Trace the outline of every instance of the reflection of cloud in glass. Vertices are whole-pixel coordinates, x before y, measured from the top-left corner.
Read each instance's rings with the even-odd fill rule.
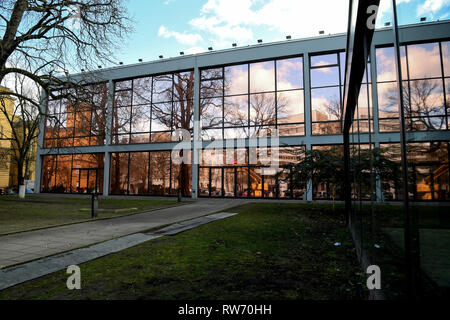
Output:
[[[326,88],[316,89],[312,90],[311,100],[312,106],[312,121],[340,120],[340,113],[339,90],[336,86],[332,88]]]
[[[294,90],[296,91],[283,92],[278,94],[278,123],[285,123],[304,122],[304,103],[303,90]]]
[[[241,65],[226,67],[225,70],[226,83],[230,84],[225,88],[225,95],[244,94],[248,92],[248,67],[245,63],[245,65]]]
[[[275,82],[274,61],[269,61],[265,62],[250,64],[250,92],[254,93],[255,92],[260,92],[275,91]]]
[[[441,43],[442,49],[443,64],[444,68],[444,72],[445,76],[450,76],[450,43],[448,40],[447,42],[443,42]]]
[[[277,90],[283,90],[296,89],[303,88],[303,58],[292,58],[294,59],[277,60]]]
[[[431,43],[427,44],[409,45],[407,49],[408,49],[408,54],[409,74],[411,79],[434,77],[440,77],[441,75],[440,55],[439,51],[439,47],[437,43]]]

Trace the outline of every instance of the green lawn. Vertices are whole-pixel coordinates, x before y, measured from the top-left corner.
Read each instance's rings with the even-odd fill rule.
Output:
[[[342,208],[333,212],[329,206],[312,205],[254,203],[227,210],[227,212],[239,212],[236,216],[208,224],[172,237],[166,236],[100,259],[81,265],[82,290],[70,291],[66,288],[67,275],[64,270],[0,292],[0,299],[193,299],[364,299],[366,295],[363,277],[345,221]],[[340,242],[341,246],[335,246],[335,242]]]
[[[0,235],[14,232],[18,232],[59,225],[87,221],[92,220],[90,211],[91,201],[89,197],[81,198],[45,197],[32,196],[22,200],[17,197],[9,196],[0,196]],[[99,209],[103,209],[98,214],[98,219],[105,218],[115,217],[179,205],[176,200],[136,200],[130,199],[99,199]]]

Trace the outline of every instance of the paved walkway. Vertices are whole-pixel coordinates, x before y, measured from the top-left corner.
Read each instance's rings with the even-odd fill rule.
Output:
[[[227,209],[251,201],[247,200],[225,199],[208,199],[195,202],[191,204],[123,217],[82,223],[3,236],[0,237],[0,269],[68,251],[112,239],[140,232],[157,227],[191,219]]]
[[[61,270],[65,269],[71,265],[78,265],[137,245],[163,236],[171,236],[197,227],[208,223],[230,217],[236,215],[236,213],[226,213],[222,212],[189,220],[171,225],[153,232],[145,233],[137,233],[97,244],[84,248],[78,249],[44,258],[9,268],[0,270],[0,290]]]

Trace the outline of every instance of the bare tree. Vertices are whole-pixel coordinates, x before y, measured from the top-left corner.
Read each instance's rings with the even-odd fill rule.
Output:
[[[112,62],[115,50],[122,39],[131,29],[128,24],[127,11],[122,0],[77,0],[73,1],[61,0],[17,0],[15,1],[0,1],[0,31],[2,35],[0,42],[0,84],[10,81],[17,75],[24,77],[26,84],[32,83],[39,90],[44,90],[49,98],[55,100],[65,99],[69,101],[73,108],[80,105],[79,100],[83,99],[84,95],[79,93],[86,87],[81,86],[87,79],[74,80],[69,71],[85,69],[92,70],[96,65]],[[47,113],[39,101],[16,90],[7,94],[15,98],[21,99],[32,105],[38,110],[41,116]],[[93,82],[92,73],[85,73],[91,77],[89,81]]]

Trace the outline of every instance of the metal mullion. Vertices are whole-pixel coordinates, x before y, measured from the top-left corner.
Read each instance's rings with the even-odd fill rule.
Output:
[[[448,124],[448,117],[449,117],[447,108],[448,108],[447,104],[446,89],[445,79],[443,63],[442,46],[442,42],[438,42],[439,47],[440,59],[441,73],[441,77],[443,85],[443,95],[444,99],[445,119],[445,126],[447,130],[449,129]]]
[[[87,173],[86,182],[86,188],[88,192],[89,186],[89,182],[90,170],[88,169],[86,169]]]
[[[211,191],[212,183],[211,174],[212,170],[210,166],[208,169],[209,173],[208,182],[208,197],[211,197]]]
[[[81,169],[77,169],[78,171],[78,188],[80,188],[81,184],[81,174],[82,170]]]
[[[147,194],[150,194],[151,184],[151,171],[150,167],[151,163],[151,153],[149,150],[148,155],[148,170],[147,174],[148,180],[147,185],[148,189],[147,190]]]
[[[72,153],[71,168],[71,174],[69,182],[70,184],[70,193],[72,193],[72,178],[73,164],[73,160],[74,156]]]
[[[430,178],[431,182],[430,188],[431,194],[431,200],[434,201],[435,199],[435,189],[434,184],[435,186],[434,178],[433,165],[430,165],[428,169],[429,169]]]
[[[338,67],[340,63],[339,64],[339,60],[338,58],[338,63],[336,64],[325,65],[317,66],[311,66],[310,69],[319,69],[323,68]],[[341,52],[333,52],[330,54],[337,54],[339,57],[339,53]],[[312,55],[311,57],[323,55],[321,54],[317,55]]]
[[[234,174],[234,197],[237,198],[237,167],[235,167],[233,168]]]
[[[225,69],[226,68],[222,67],[222,106],[222,123],[221,127],[222,135],[222,139],[226,138],[225,137],[224,129],[225,127],[225,117],[224,119],[225,113]]]
[[[250,198],[251,183],[250,174],[250,167],[248,163],[248,160],[247,163],[247,178],[248,182],[247,189],[247,197]]]
[[[265,198],[265,184],[264,186],[265,182],[264,176],[265,170],[264,172],[264,167],[260,167],[261,169],[261,176],[262,182],[261,187],[262,185],[261,197],[264,198]]]
[[[247,123],[248,135],[250,139],[250,80],[251,82],[250,75],[251,71],[250,67],[250,63],[248,63],[247,66],[247,77],[248,83],[247,92],[248,102],[247,100],[248,106]]]
[[[90,120],[89,137],[88,141],[89,145],[91,145],[92,129],[92,124],[94,117],[93,115],[96,110],[96,108],[94,102],[94,97],[95,93],[90,95],[93,103],[92,104],[93,106],[90,111],[90,116],[91,116]]]
[[[130,122],[129,135],[129,139],[128,144],[132,143],[131,142],[132,131],[133,113],[133,102],[134,84],[134,80],[131,80],[131,90],[130,107]]]
[[[172,160],[170,156],[169,163],[169,190],[168,195],[171,196],[172,186]]]
[[[278,129],[278,96],[277,79],[277,61],[279,60],[274,60],[274,72],[275,90],[275,128]]]
[[[337,57],[338,64],[339,82],[339,88],[340,106],[340,110],[341,114],[340,116],[342,117],[343,110],[342,109],[343,105],[342,88],[341,70],[341,64],[340,57],[340,53],[336,53]],[[341,131],[342,129],[342,123],[341,126]],[[358,108],[359,110],[359,105]],[[358,117],[359,119],[359,116]]]
[[[131,152],[128,152],[128,164],[127,181],[127,195],[129,195],[129,191],[130,179],[130,168],[131,156]],[[120,160],[120,155],[119,158]]]
[[[172,73],[172,82],[171,99],[171,126],[170,131],[173,132],[174,130],[174,94],[175,86],[174,73]]]
[[[55,176],[53,188],[54,190],[56,187],[56,182],[58,171],[58,159],[59,155],[55,155],[56,168],[55,169]]]
[[[152,126],[153,118],[152,120],[153,110],[153,101],[154,83],[154,76],[152,76],[151,85],[151,92],[150,109],[150,125],[149,140],[151,144],[152,142]]]
[[[406,118],[410,120],[409,131],[413,131],[413,123],[410,119],[413,119],[412,114],[411,97],[410,82],[409,65],[408,50],[407,45],[404,45],[405,50],[406,68],[406,73],[407,81],[406,79],[407,84],[408,94],[408,101],[407,102],[409,106],[409,112],[410,114],[406,116],[408,117]],[[401,60],[400,61],[400,71],[401,69]],[[420,116],[416,117],[419,118],[423,118]],[[401,84],[402,86],[403,84],[403,80]],[[399,47],[399,52],[400,50],[400,45]],[[404,108],[404,106],[401,107]]]

